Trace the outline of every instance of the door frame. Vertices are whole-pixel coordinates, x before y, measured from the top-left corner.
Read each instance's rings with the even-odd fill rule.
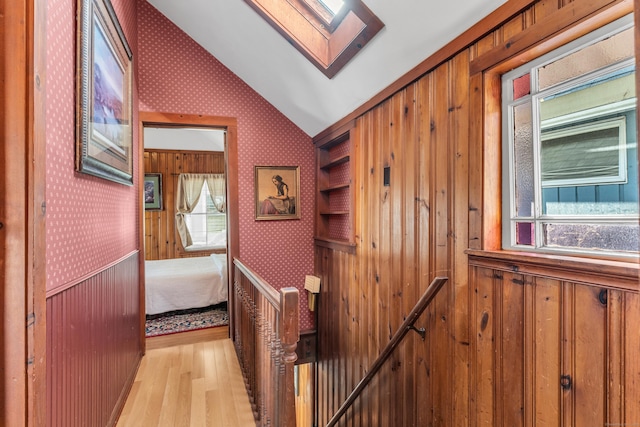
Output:
[[[4,143],[0,149],[0,273],[3,284],[0,294],[2,317],[0,364],[0,425],[39,426],[46,424],[46,282],[45,259],[46,252],[45,229],[45,128],[46,0],[0,0],[0,126]]]
[[[228,306],[230,323],[229,328],[230,337],[234,340],[233,325],[233,298],[232,285],[234,281],[233,259],[239,257],[239,228],[238,170],[237,125],[237,119],[230,117],[148,112],[141,112],[139,114],[139,147],[138,176],[139,182],[144,182],[144,128],[149,126],[158,127],[176,127],[209,128],[226,131],[225,146],[225,167],[227,195],[227,237],[228,293],[229,297]],[[141,344],[144,351],[145,348],[145,305],[144,256],[141,256],[139,269],[140,273],[140,312]],[[140,253],[144,254],[144,208],[140,197],[140,209],[139,246]]]

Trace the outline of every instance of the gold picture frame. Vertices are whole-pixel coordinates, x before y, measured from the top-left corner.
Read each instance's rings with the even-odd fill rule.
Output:
[[[109,0],[78,0],[77,57],[76,142],[76,171],[96,176],[126,185],[133,185],[132,126],[132,54],[116,15]]]
[[[300,219],[300,170],[299,166],[254,166],[255,208],[255,220],[277,220]]]

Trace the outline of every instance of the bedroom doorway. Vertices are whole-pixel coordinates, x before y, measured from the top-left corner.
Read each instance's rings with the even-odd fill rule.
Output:
[[[139,241],[141,251],[140,276],[141,325],[143,329],[142,338],[146,336],[145,320],[148,309],[155,311],[162,308],[147,307],[145,283],[145,260],[200,258],[211,255],[223,260],[227,279],[224,284],[228,297],[229,331],[233,331],[232,325],[233,313],[232,294],[230,285],[233,281],[232,260],[239,254],[238,230],[237,163],[236,118],[190,115],[140,112],[139,172],[143,199],[140,217],[141,222]],[[176,191],[178,179],[183,180],[194,178],[206,196],[200,200],[211,200],[212,204],[200,203],[204,212],[198,212],[198,208],[183,215],[176,222]],[[191,228],[185,237],[183,230],[175,231],[186,221]],[[214,179],[224,179],[224,189],[219,188]],[[207,220],[200,220],[202,213]]]

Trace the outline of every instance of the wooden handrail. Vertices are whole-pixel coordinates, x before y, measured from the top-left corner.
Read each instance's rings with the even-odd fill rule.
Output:
[[[235,337],[234,344],[252,404],[257,425],[264,426],[295,427],[296,422],[295,411],[294,364],[297,358],[296,349],[299,338],[299,291],[295,288],[289,287],[275,290],[267,282],[237,259],[234,259],[235,270],[234,281],[234,319]]]
[[[328,423],[326,427],[333,427],[349,408],[395,350],[409,330],[414,328],[414,324],[426,308],[434,298],[440,289],[448,279],[447,277],[436,277],[416,304],[403,323],[386,346],[382,352],[374,362],[365,376],[357,385]]]

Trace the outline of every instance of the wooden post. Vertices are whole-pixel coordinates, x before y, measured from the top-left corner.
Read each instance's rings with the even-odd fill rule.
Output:
[[[299,338],[299,291],[295,288],[284,288],[280,290],[280,304],[281,308],[280,317],[280,335],[283,351],[284,374],[282,380],[283,388],[280,397],[281,404],[279,414],[281,422],[279,425],[286,427],[296,427],[294,373],[294,364],[297,359],[296,349]]]

